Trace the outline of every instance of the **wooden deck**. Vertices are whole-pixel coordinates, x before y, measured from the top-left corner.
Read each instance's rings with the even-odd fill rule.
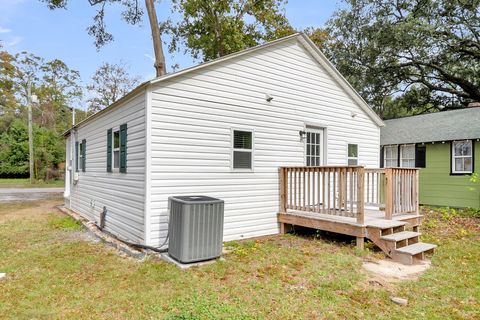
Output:
[[[388,255],[393,259],[408,264],[424,259],[426,252],[432,252],[435,246],[419,242],[419,227],[421,223],[422,217],[419,213],[418,200],[418,170],[409,168],[365,169],[361,167],[286,167],[280,169],[280,211],[278,215],[282,233],[290,231],[291,226],[301,226],[353,236],[357,238],[357,247],[363,248],[365,238],[370,239]]]

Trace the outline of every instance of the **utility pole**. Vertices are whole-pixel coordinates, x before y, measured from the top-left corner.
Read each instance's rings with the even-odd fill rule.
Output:
[[[28,119],[28,124],[29,146],[29,165],[30,183],[33,184],[34,182],[34,164],[33,135],[32,104],[31,89],[31,85],[30,81],[28,81],[27,88],[27,97]]]
[[[72,115],[72,127],[74,127],[76,123],[75,124],[75,120],[76,112],[74,107],[71,107]]]

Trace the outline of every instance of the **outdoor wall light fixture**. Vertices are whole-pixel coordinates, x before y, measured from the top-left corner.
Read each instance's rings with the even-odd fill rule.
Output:
[[[299,133],[300,139],[303,140],[304,139],[306,135],[306,131],[300,130]]]
[[[267,102],[271,102],[274,98],[274,97],[268,94],[266,94],[266,100]]]

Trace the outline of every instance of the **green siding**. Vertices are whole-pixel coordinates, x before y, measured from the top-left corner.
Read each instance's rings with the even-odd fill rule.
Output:
[[[450,143],[446,143],[426,144],[426,168],[420,169],[420,203],[427,205],[447,206],[454,207],[480,207],[480,182],[475,184],[469,181],[471,175],[457,176],[450,175]],[[474,169],[476,173],[480,172],[480,141],[475,142],[475,162]]]

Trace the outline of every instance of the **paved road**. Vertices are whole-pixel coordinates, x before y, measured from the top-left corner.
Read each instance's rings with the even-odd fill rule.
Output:
[[[53,198],[61,196],[64,190],[63,188],[0,188],[0,202],[19,201],[27,201]]]

